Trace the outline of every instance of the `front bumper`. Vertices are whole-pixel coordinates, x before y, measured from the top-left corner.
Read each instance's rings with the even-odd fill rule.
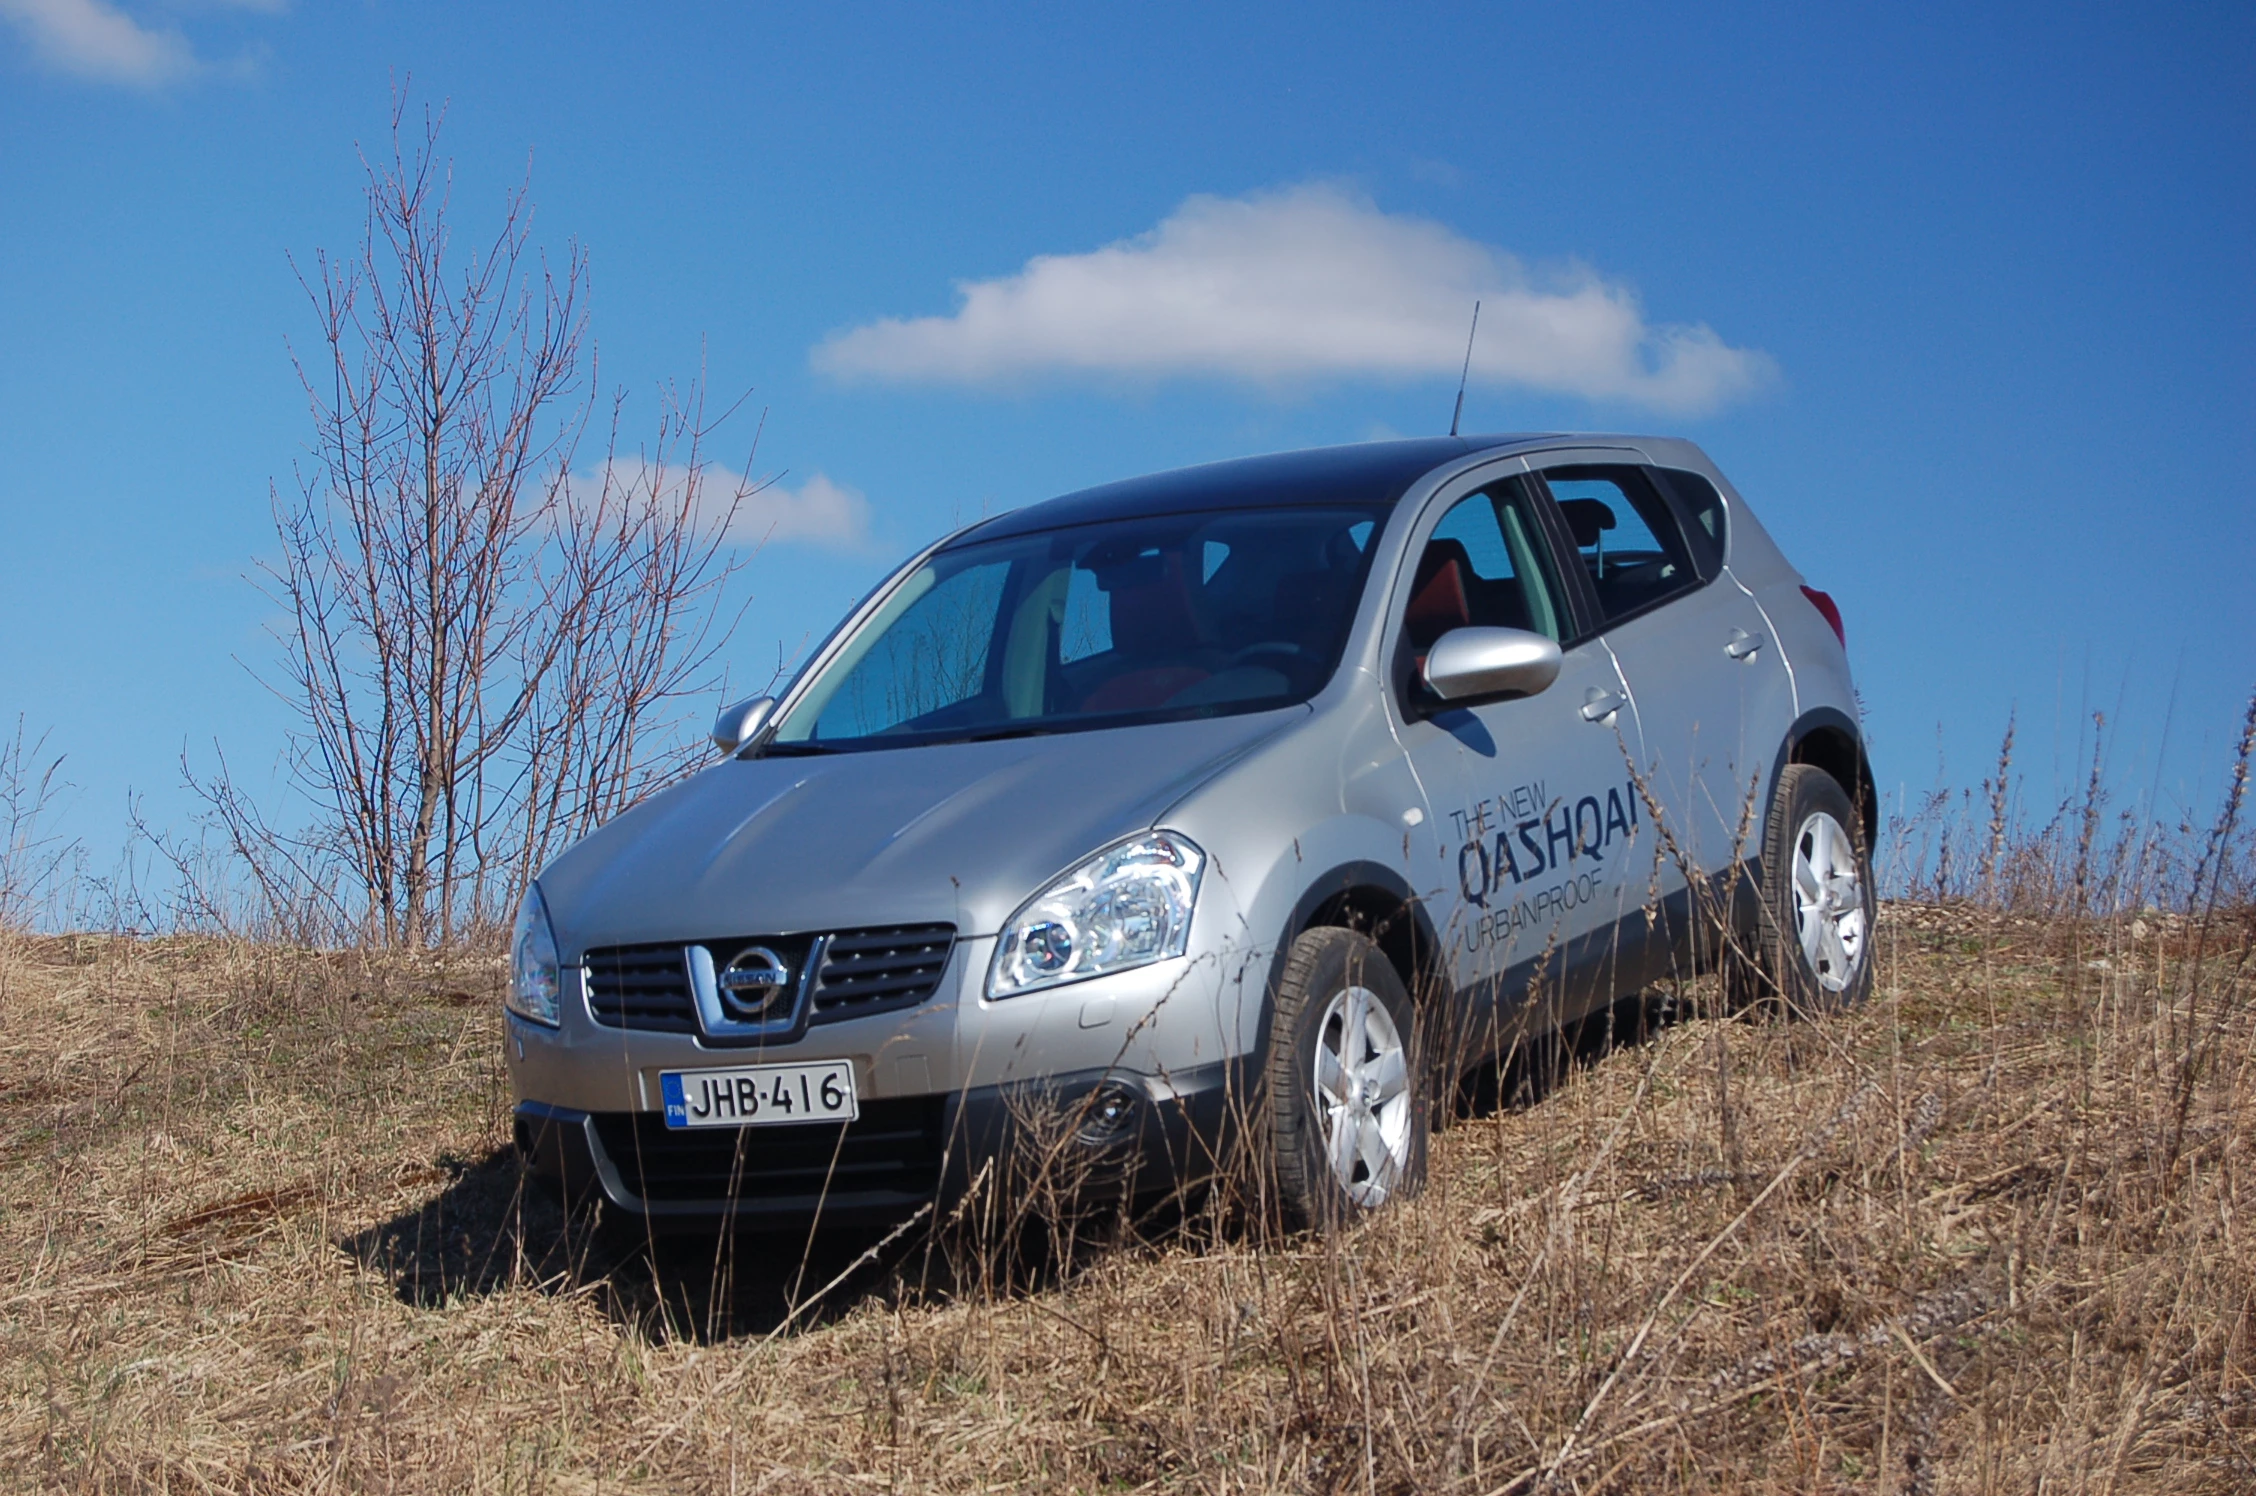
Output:
[[[1109,1068],[957,1092],[867,1100],[856,1123],[669,1131],[659,1112],[591,1112],[526,1100],[516,1107],[515,1142],[533,1173],[573,1202],[594,1198],[657,1227],[731,1221],[745,1227],[801,1228],[812,1222],[845,1227],[897,1224],[928,1204],[943,1222],[974,1197],[1023,1199],[1039,1207],[1151,1201],[1202,1183],[1227,1154],[1251,1105],[1244,1065],[1232,1061],[1161,1079]]]

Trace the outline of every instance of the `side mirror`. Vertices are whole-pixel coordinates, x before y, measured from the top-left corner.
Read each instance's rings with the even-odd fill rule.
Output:
[[[1564,663],[1559,643],[1545,636],[1520,629],[1489,627],[1460,627],[1445,634],[1431,647],[1424,662],[1423,682],[1441,701],[1454,702],[1471,698],[1537,694],[1551,686]]]
[[[764,727],[776,704],[775,697],[760,696],[738,702],[723,708],[717,716],[711,735],[712,742],[725,755],[732,755]]]

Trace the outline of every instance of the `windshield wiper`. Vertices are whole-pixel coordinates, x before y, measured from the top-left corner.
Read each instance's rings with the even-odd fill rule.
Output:
[[[1054,734],[1062,730],[1054,725],[1025,724],[994,729],[966,735],[952,741],[981,742]]]
[[[1056,725],[1020,724],[966,734],[925,736],[880,734],[846,741],[869,747],[906,747],[929,746],[946,743],[979,742],[1053,734],[1067,729]],[[760,750],[760,756],[805,756],[835,754],[853,751],[849,748],[813,740],[798,740],[789,742],[772,742]]]

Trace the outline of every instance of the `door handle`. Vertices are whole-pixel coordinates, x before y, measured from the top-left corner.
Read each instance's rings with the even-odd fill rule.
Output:
[[[1765,640],[1761,634],[1751,634],[1743,629],[1733,628],[1725,647],[1725,654],[1735,660],[1742,660],[1751,656],[1763,647]]]
[[[1580,712],[1583,720],[1594,723],[1605,723],[1625,704],[1625,698],[1619,694],[1597,687],[1587,689]]]

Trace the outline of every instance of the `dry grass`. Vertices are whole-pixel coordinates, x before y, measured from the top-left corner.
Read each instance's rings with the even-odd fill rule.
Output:
[[[0,1483],[28,1489],[211,1491],[756,1491],[985,1488],[1432,1491],[1565,1490],[2231,1491],[2256,1484],[2256,1196],[2251,923],[2181,919],[2020,922],[1963,908],[1893,905],[1882,916],[1878,993],[1862,1011],[1811,1025],[1691,1019],[1593,1058],[1546,1094],[1443,1133],[1426,1195],[1341,1239],[1274,1242],[1204,1226],[1099,1253],[1011,1292],[918,1292],[875,1270],[779,1334],[797,1246],[741,1247],[730,1282],[695,1255],[619,1260],[520,1187],[507,1157],[492,964],[372,960],[194,941],[6,937],[0,957]]]

